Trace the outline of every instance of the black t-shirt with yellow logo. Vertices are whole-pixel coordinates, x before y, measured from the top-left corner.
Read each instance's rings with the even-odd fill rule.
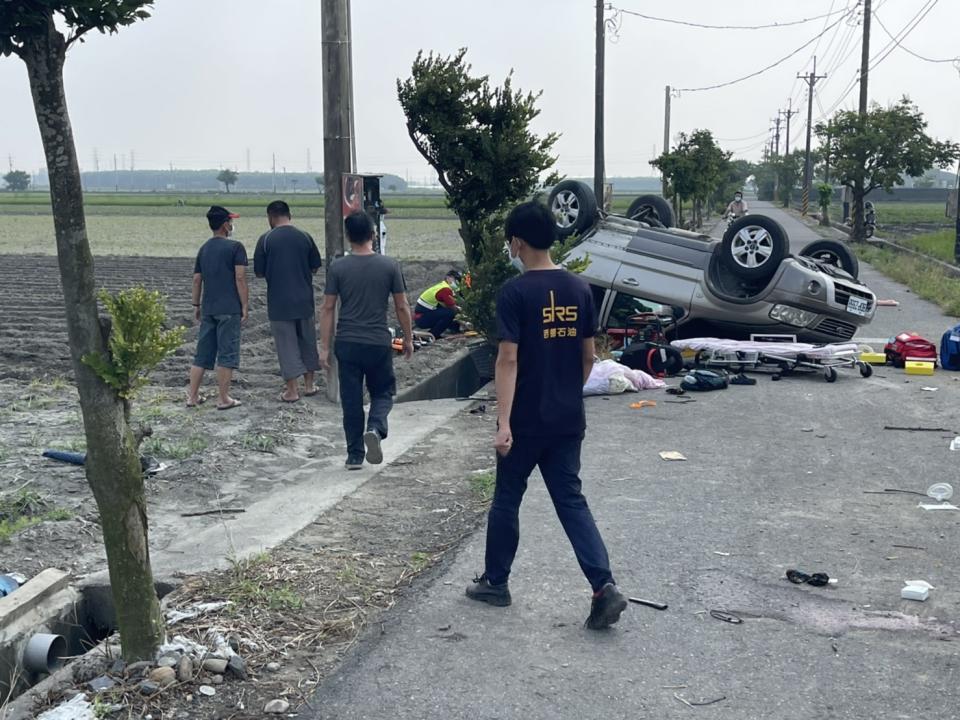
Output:
[[[595,314],[592,294],[586,282],[566,270],[529,271],[505,284],[499,292],[497,302],[497,322],[500,340],[518,343],[518,370],[516,391],[511,416],[511,431],[516,436],[582,435],[586,427],[582,394],[583,384],[582,341],[595,335]]]

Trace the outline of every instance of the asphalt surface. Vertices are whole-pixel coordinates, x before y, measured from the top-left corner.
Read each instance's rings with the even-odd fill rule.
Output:
[[[657,408],[631,410],[637,395],[587,399],[588,431],[583,456],[584,488],[610,552],[616,577],[625,593],[670,604],[663,612],[631,604],[618,626],[600,633],[582,629],[591,596],[541,483],[533,479],[521,513],[521,546],[511,580],[514,605],[497,609],[466,600],[462,589],[482,566],[484,535],[477,532],[447,564],[414,590],[363,642],[311,700],[317,718],[469,719],[642,718],[952,718],[960,716],[960,570],[957,565],[960,511],[922,511],[918,495],[882,492],[886,488],[923,492],[934,481],[956,481],[959,454],[949,451],[950,437],[960,432],[960,372],[916,379],[889,367],[866,379],[846,369],[834,385],[815,375],[773,381],[757,373],[758,384],[701,395],[684,405],[659,390],[640,395],[657,401]],[[882,297],[901,300],[900,308],[885,308],[865,334],[880,337],[910,328],[936,337],[954,321],[866,267],[860,276]],[[787,568],[826,572],[840,581],[835,587],[796,586],[783,579]],[[924,579],[936,587],[924,604],[899,599],[904,580]],[[814,239],[815,234],[780,210],[759,206],[782,222],[796,244]],[[950,432],[884,431],[884,426],[947,428]],[[743,621],[735,625],[710,616],[710,610],[727,610]],[[685,463],[660,460],[663,449],[684,453]]]

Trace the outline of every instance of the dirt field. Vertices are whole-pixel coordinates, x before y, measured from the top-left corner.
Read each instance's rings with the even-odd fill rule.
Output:
[[[240,371],[235,379],[235,396],[244,401],[242,408],[218,413],[212,401],[193,409],[184,408],[185,386],[196,334],[190,300],[191,259],[101,257],[95,262],[99,284],[111,291],[139,283],[168,295],[169,321],[190,326],[187,343],[155,372],[152,383],[134,404],[134,416],[155,430],[141,449],[169,466],[147,482],[150,513],[168,515],[242,503],[270,488],[263,483],[306,461],[344,453],[339,410],[318,396],[282,406],[277,399],[282,386],[266,315],[264,282],[251,278],[251,316],[243,334]],[[24,494],[34,505],[34,515],[50,519],[0,539],[0,571],[20,571],[28,576],[51,565],[83,575],[98,568],[103,560],[95,506],[81,468],[40,457],[44,449],[84,451],[83,429],[76,394],[70,382],[71,373],[56,262],[51,256],[0,256],[0,495]],[[464,348],[465,341],[450,340],[418,351],[411,362],[396,362],[399,388],[411,387],[448,362],[452,354]],[[447,262],[411,262],[403,264],[411,297],[443,275]],[[175,525],[152,532],[151,543],[161,548],[175,538]],[[206,392],[213,394],[213,379],[208,372]],[[315,283],[319,292],[323,284],[322,270]]]

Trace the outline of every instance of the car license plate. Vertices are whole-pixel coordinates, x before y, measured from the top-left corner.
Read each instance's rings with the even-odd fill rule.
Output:
[[[847,312],[861,316],[867,316],[869,311],[869,304],[867,299],[855,296],[850,296],[847,306]]]

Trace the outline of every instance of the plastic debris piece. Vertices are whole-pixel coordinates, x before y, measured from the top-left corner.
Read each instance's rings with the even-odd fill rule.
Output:
[[[687,459],[683,454],[677,451],[660,451],[659,455],[663,460],[670,461],[686,461]]]
[[[951,451],[960,451],[960,436],[956,436],[951,442],[949,447]]]
[[[953,489],[950,483],[940,482],[932,485],[927,489],[926,494],[930,497],[940,502],[951,499],[953,495]]]
[[[926,601],[929,596],[929,589],[921,586],[907,585],[901,589],[901,598],[904,599],[918,601]]]
[[[72,698],[67,702],[60,705],[37,716],[37,720],[94,720],[97,716],[94,711],[93,705],[89,703],[85,694],[81,693]]]
[[[948,510],[960,510],[957,506],[947,503],[933,504],[922,503],[918,504],[919,508],[929,511]]]
[[[641,409],[647,407],[656,407],[656,402],[649,400],[643,400],[629,404],[631,409]]]
[[[937,588],[925,580],[905,580],[903,584],[910,586],[914,586],[924,588],[929,590]]]

